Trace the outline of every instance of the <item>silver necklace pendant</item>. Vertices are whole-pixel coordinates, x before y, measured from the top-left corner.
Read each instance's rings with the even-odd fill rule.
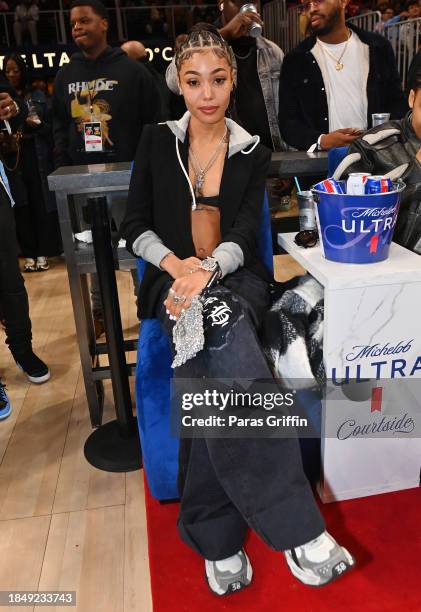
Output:
[[[202,195],[201,190],[204,182],[204,178],[203,174],[200,174],[196,176],[195,191],[195,196],[198,197]]]

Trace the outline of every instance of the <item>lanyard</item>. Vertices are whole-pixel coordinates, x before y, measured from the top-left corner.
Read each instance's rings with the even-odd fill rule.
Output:
[[[87,82],[87,86],[89,98],[90,112],[91,117],[91,121],[95,120],[94,119],[93,110],[93,95],[95,92],[95,90],[96,80],[93,81],[94,85],[92,89],[90,86],[90,82]]]

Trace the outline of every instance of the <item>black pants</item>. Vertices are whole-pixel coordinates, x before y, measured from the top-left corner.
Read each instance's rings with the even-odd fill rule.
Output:
[[[31,325],[29,314],[28,296],[24,285],[24,281],[18,265],[18,250],[14,217],[10,202],[4,189],[0,184],[0,304],[6,327],[6,342],[15,358],[31,349],[32,342]]]
[[[61,243],[58,232],[58,219],[56,211],[46,212],[32,202],[32,203],[26,206],[15,206],[14,211],[17,230],[17,235],[22,255],[26,258],[30,258],[35,259],[40,256],[55,256],[60,254],[62,250]]]
[[[39,256],[53,256],[58,255],[62,252],[61,239],[58,221],[57,210],[48,211],[44,195],[34,140],[25,140],[21,146],[21,159],[18,168],[13,172],[8,173],[9,182],[15,202],[14,212],[16,225],[16,232],[21,254],[26,258],[31,258],[35,259]]]
[[[180,440],[179,481],[181,504],[178,526],[182,540],[208,560],[218,560],[229,557],[241,549],[249,526],[272,548],[279,551],[298,546],[319,536],[324,529],[324,523],[317,506],[310,486],[304,474],[298,440],[294,437],[286,438],[197,438]],[[216,299],[204,310],[205,332],[205,348],[193,359],[175,370],[174,376],[189,380],[190,392],[195,392],[195,378],[198,392],[203,389],[203,378],[227,378],[272,380],[272,375],[261,349],[257,332],[269,303],[268,287],[263,280],[243,269],[227,277],[222,285],[211,290],[211,296]],[[208,323],[210,312],[229,313],[229,323],[219,327]],[[170,334],[173,325],[161,307],[159,314],[164,329]]]

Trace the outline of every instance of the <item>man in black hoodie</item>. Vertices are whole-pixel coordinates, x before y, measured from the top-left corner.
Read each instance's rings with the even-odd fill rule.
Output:
[[[75,0],[71,6],[70,16],[73,40],[82,52],[73,55],[69,64],[61,68],[57,74],[54,85],[53,102],[55,153],[57,166],[129,161],[133,160],[143,125],[155,122],[158,95],[152,78],[145,67],[129,58],[121,49],[108,47],[107,40],[108,21],[106,9],[99,0]],[[96,146],[85,144],[87,124],[92,124],[100,129],[102,144]]]
[[[53,97],[53,125],[56,166],[133,161],[143,125],[156,122],[157,116],[159,95],[151,75],[143,65],[130,59],[121,49],[108,46],[107,40],[108,22],[106,9],[99,0],[74,0],[71,6],[70,17],[73,40],[82,52],[73,55],[69,64],[60,69],[55,79]],[[95,329],[97,337],[103,332],[103,315],[97,279],[93,274],[91,292]],[[108,198],[112,216],[118,229],[125,212],[125,198],[114,196]]]

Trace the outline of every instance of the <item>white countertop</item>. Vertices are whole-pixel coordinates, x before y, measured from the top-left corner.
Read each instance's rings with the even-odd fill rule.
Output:
[[[298,246],[293,242],[297,232],[278,234],[278,244],[283,248],[315,278],[326,288],[331,290],[402,283],[421,282],[421,257],[414,253],[394,243],[391,244],[390,256],[386,261],[370,264],[346,264],[330,261],[324,258],[321,251],[320,245],[307,249]]]

